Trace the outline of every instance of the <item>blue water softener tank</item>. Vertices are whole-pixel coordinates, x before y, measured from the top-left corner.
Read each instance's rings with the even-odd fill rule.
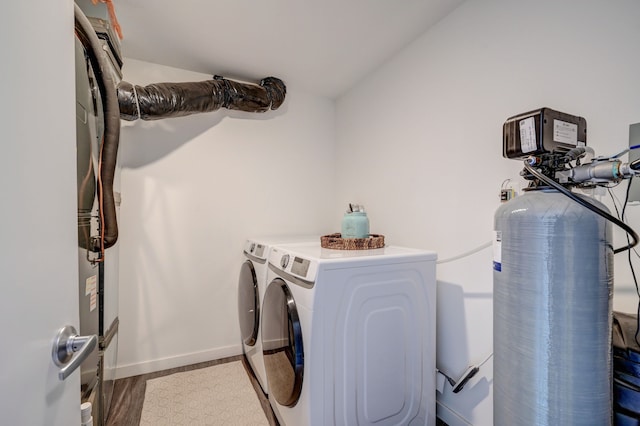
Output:
[[[610,222],[554,190],[532,190],[502,205],[495,214],[494,269],[494,315],[493,319],[494,351],[494,425],[501,426],[612,425],[612,372],[611,345],[613,252]],[[606,206],[590,198],[590,203],[607,212]]]

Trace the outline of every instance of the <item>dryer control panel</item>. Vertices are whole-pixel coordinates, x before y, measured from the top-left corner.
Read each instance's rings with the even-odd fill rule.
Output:
[[[244,252],[248,254],[256,257],[263,260],[266,260],[267,251],[265,245],[260,243],[255,242],[251,240],[246,240],[244,248]],[[265,262],[260,262],[263,263]]]

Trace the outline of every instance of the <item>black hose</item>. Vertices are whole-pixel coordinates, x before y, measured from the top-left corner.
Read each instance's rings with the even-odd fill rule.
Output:
[[[552,187],[564,195],[620,227],[631,237],[632,242],[625,246],[614,250],[614,254],[633,248],[638,242],[638,236],[634,230],[630,226],[589,202],[573,193],[564,187],[533,168],[525,160],[524,165],[526,170],[539,180]]]
[[[77,4],[75,4],[75,27],[77,36],[85,48],[95,74],[101,95],[104,118],[104,134],[100,150],[99,180],[100,184],[98,188],[100,201],[101,229],[101,239],[93,242],[92,251],[101,251],[114,245],[118,237],[118,229],[113,188],[119,142],[120,126],[119,108],[116,90],[116,85],[111,75],[109,64],[100,42],[91,24]]]
[[[585,154],[586,150],[584,147],[577,147],[568,151],[565,155],[565,159],[569,161],[574,161],[581,157]]]

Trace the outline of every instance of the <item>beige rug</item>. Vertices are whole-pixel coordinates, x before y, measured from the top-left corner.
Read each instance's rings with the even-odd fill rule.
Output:
[[[248,426],[269,425],[266,417],[241,361],[236,361],[201,369],[178,373],[146,381],[146,390],[140,425],[156,426],[203,425]]]

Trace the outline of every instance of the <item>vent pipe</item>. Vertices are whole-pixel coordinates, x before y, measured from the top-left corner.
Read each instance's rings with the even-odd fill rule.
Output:
[[[215,75],[212,80],[197,82],[171,83],[163,83],[151,84],[143,87],[124,81],[119,83],[117,90],[121,118],[128,121],[133,121],[138,119],[149,120],[186,116],[197,113],[211,112],[223,108],[248,112],[264,112],[277,109],[284,101],[286,90],[285,84],[280,79],[273,77],[268,77],[261,80],[259,85],[234,81]]]
[[[92,240],[90,249],[96,252],[100,251],[102,259],[103,251],[116,243],[118,236],[118,231],[113,186],[119,141],[120,129],[119,107],[115,83],[111,75],[109,63],[94,29],[91,24],[77,4],[75,4],[74,13],[76,34],[85,48],[95,74],[101,95],[104,118],[104,134],[100,149],[98,183],[98,193],[100,209],[100,215],[101,237]]]
[[[185,116],[197,113],[211,112],[223,108],[248,112],[264,112],[277,109],[285,101],[286,87],[282,80],[272,77],[263,78],[259,84],[243,83],[216,76],[210,81],[179,83],[159,83],[142,87],[123,81],[119,83],[117,87],[110,71],[110,64],[93,27],[76,3],[74,10],[75,16],[75,32],[85,48],[95,74],[101,95],[104,115],[104,134],[100,149],[98,184],[98,194],[100,209],[100,238],[94,238],[91,242],[90,250],[101,253],[100,261],[104,256],[104,250],[114,245],[119,237],[113,188],[120,133],[120,118],[131,122],[138,119],[149,120]]]

